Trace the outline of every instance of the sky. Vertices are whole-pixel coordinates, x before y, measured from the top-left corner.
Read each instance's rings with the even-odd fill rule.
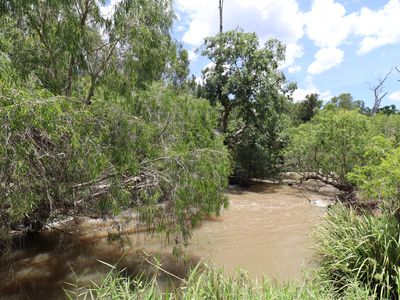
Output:
[[[246,31],[255,32],[262,43],[271,38],[276,38],[287,45],[287,60],[281,67],[288,80],[296,82],[298,87],[293,96],[295,100],[302,100],[308,93],[317,92],[325,100],[345,92],[351,93],[356,100],[363,100],[370,106],[374,98],[370,86],[376,85],[377,79],[384,76],[395,66],[400,66],[400,0],[265,0],[224,0],[224,32],[239,27]],[[201,71],[209,62],[194,51],[200,47],[205,37],[216,34],[219,28],[218,0],[175,0],[175,9],[177,16],[174,28],[174,36],[189,50],[191,61],[191,70],[194,75],[201,77]],[[400,108],[400,73],[394,71],[385,84],[385,90],[389,93],[381,104],[386,105],[395,104]]]
[[[351,93],[356,100],[362,100],[371,107],[374,97],[370,87],[376,85],[377,79],[383,77],[395,66],[400,66],[400,0],[224,0],[224,32],[239,27],[248,32],[254,32],[258,35],[261,45],[271,38],[276,38],[287,45],[286,61],[280,67],[289,81],[296,82],[298,87],[293,96],[296,102],[304,99],[306,94],[319,93],[321,99],[327,100],[342,93]],[[216,34],[219,28],[218,0],[174,0],[176,19],[173,30],[173,36],[189,51],[191,72],[200,79],[202,70],[209,62],[196,51],[202,44],[205,37]],[[388,93],[381,105],[395,105],[400,108],[400,73],[394,70],[384,86]],[[105,11],[121,0],[108,0]]]

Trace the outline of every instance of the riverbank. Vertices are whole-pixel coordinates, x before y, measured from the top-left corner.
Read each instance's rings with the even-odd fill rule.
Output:
[[[234,274],[227,275],[209,265],[206,269],[201,271],[195,270],[190,273],[187,280],[182,279],[182,283],[180,287],[162,292],[157,284],[155,280],[145,283],[139,279],[134,279],[125,277],[121,277],[118,273],[110,272],[104,279],[100,285],[94,288],[81,291],[81,295],[93,299],[112,299],[116,300],[137,299],[178,299],[182,300],[205,299],[220,299],[226,300],[249,299],[255,300],[277,299],[328,300],[334,300],[339,299],[338,295],[332,290],[332,286],[317,280],[310,280],[299,282],[293,282],[282,285],[265,278],[261,281],[253,281],[245,271],[238,271]],[[375,299],[370,297],[369,290],[355,284],[347,289],[342,295],[340,299],[352,300],[367,299]],[[75,298],[77,294],[72,292],[69,297]]]

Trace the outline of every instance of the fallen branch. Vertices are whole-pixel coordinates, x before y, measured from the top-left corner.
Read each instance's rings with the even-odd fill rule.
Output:
[[[322,182],[326,184],[334,187],[343,192],[350,193],[355,189],[352,185],[346,183],[342,183],[332,178],[330,178],[321,174],[315,173],[304,175],[306,174],[301,175],[303,176],[300,180],[299,184],[301,185],[304,181],[312,180],[316,180]]]

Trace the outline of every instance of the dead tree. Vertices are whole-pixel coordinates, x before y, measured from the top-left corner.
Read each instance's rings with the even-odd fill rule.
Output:
[[[219,21],[220,19],[219,28],[219,33],[222,33],[223,31],[223,8],[224,0],[219,0]]]
[[[371,116],[377,113],[380,107],[381,103],[383,99],[388,93],[388,92],[384,90],[384,85],[386,81],[389,77],[393,71],[393,69],[391,69],[384,77],[380,76],[376,78],[377,85],[373,85],[369,84],[369,88],[374,94],[374,104],[371,112]]]

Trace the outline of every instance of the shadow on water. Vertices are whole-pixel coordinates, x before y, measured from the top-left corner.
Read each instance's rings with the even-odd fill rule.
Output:
[[[116,266],[117,270],[131,276],[139,275],[150,278],[156,276],[159,284],[164,285],[170,280],[178,287],[179,283],[175,278],[170,278],[153,266],[159,264],[164,269],[180,278],[185,278],[189,269],[199,263],[200,259],[193,257],[187,257],[183,259],[179,259],[166,251],[153,251],[146,254],[139,246],[134,246],[122,248],[115,243],[110,243],[105,238],[95,239],[82,239],[55,231],[47,231],[33,236],[21,237],[16,240],[14,254],[5,261],[1,261],[0,272],[0,299],[65,299],[65,293],[63,289],[73,292],[81,287],[88,286],[93,282],[99,283],[104,276],[112,269],[103,262]]]
[[[254,181],[251,185],[243,187],[244,186],[236,185],[230,185],[228,189],[229,194],[237,195],[241,195],[245,194],[249,192],[260,193],[275,193],[278,188],[279,190],[279,185],[275,183],[264,182],[260,182]]]

